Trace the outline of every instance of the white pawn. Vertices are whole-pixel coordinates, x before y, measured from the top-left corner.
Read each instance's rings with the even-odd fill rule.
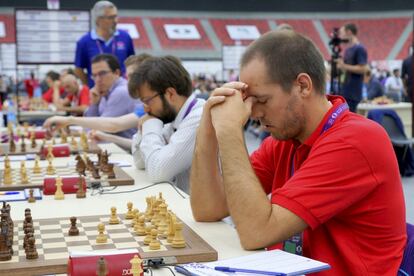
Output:
[[[56,187],[56,191],[54,195],[55,200],[63,200],[64,198],[64,193],[62,189],[63,184],[62,181],[61,177],[58,176],[56,179],[56,184],[55,182]]]

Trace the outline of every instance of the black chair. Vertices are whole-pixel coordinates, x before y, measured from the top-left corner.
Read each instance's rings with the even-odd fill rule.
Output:
[[[392,143],[394,146],[403,148],[403,153],[402,160],[406,160],[405,159],[407,153],[411,148],[414,143],[414,139],[410,138],[407,138],[405,134],[397,125],[397,123],[395,119],[391,116],[387,114],[384,114],[381,124],[385,129],[390,138]]]

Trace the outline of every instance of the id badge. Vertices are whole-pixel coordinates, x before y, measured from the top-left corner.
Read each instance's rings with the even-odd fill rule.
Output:
[[[303,255],[302,248],[302,241],[303,241],[302,237],[302,233],[301,233],[293,236],[287,240],[286,239],[283,243],[283,250],[286,252],[298,255]]]

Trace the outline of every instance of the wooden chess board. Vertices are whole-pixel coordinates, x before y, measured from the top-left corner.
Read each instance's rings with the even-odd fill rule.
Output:
[[[2,143],[0,146],[3,150],[4,151],[8,152],[8,155],[16,155],[35,154],[39,154],[41,150],[42,142],[40,139],[36,140],[36,146],[32,149],[31,143],[29,139],[25,139],[25,149],[24,153],[21,149],[21,141],[19,138],[19,141],[15,142],[16,146],[16,150],[14,152],[10,152],[9,147],[9,143]],[[71,154],[76,154],[80,152],[84,152],[79,141],[77,141],[77,145],[75,148],[70,142],[70,138],[67,144],[68,146],[69,144]],[[92,153],[97,153],[101,151],[99,147],[96,142],[93,142],[89,141],[88,144],[88,150],[85,152]],[[48,143],[50,142],[49,140]],[[46,146],[47,148],[47,143]]]
[[[12,173],[13,183],[9,185],[3,184],[3,174],[4,170],[0,170],[0,191],[15,190],[22,190],[28,188],[43,188],[43,182],[44,178],[47,178],[61,176],[61,177],[68,176],[80,176],[76,171],[76,167],[72,166],[60,167],[55,167],[55,175],[46,175],[46,166],[41,166],[41,173],[37,174],[33,173],[33,167],[26,167],[27,175],[29,180],[29,184],[22,184],[21,181],[20,168],[13,168]],[[106,175],[100,172],[101,179],[97,180],[93,178],[91,173],[85,170],[86,174],[85,180],[88,182],[100,181],[105,186],[106,182],[111,186],[134,185],[134,179],[130,176],[120,167],[114,166],[114,172],[116,177],[113,179],[108,179]]]
[[[117,215],[121,220],[120,224],[112,225],[108,223],[109,219],[109,215],[104,216],[92,216],[78,217],[77,224],[79,231],[79,236],[69,236],[68,231],[70,227],[70,222],[69,218],[59,218],[34,220],[34,230],[35,242],[39,258],[34,260],[26,260],[25,253],[23,247],[24,234],[22,221],[15,222],[14,231],[14,254],[11,260],[0,262],[0,275],[11,275],[15,276],[53,274],[67,272],[67,264],[70,251],[104,250],[129,249],[133,248],[138,250],[142,259],[166,257],[170,260],[176,260],[176,263],[201,262],[213,261],[217,260],[217,252],[206,242],[183,222],[183,235],[186,242],[186,247],[178,249],[172,247],[165,239],[161,240],[161,248],[158,250],[151,250],[143,242],[145,236],[137,236],[131,226],[131,220],[125,220],[123,215]],[[108,242],[104,244],[96,244],[96,236],[98,235],[97,226],[101,222],[105,224],[105,233],[108,238]]]

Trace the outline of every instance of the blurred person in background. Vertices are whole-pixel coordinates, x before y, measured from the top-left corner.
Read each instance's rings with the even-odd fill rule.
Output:
[[[125,74],[125,70],[124,61],[130,56],[135,54],[133,43],[131,38],[127,32],[121,30],[117,30],[116,27],[118,21],[117,8],[111,1],[97,1],[92,10],[92,19],[95,24],[94,28],[83,36],[77,43],[75,61],[75,73],[80,78],[83,83],[91,88],[94,86],[94,82],[91,77],[91,61],[95,55],[107,53],[115,55],[121,65],[121,76]]]
[[[349,110],[356,113],[357,105],[362,100],[363,77],[365,72],[369,69],[367,65],[368,57],[366,49],[359,41],[357,36],[358,32],[357,26],[353,23],[348,23],[340,28],[339,33],[340,38],[348,41],[345,46],[348,46],[345,51],[343,59],[337,59],[337,68],[345,73],[345,78],[342,87],[342,91],[341,95],[345,98],[349,106]]]
[[[393,70],[393,74],[389,77],[387,79],[385,83],[385,93],[387,97],[391,99],[395,102],[400,102],[402,98],[403,92],[404,91],[403,82],[400,76],[400,70],[396,68]]]

